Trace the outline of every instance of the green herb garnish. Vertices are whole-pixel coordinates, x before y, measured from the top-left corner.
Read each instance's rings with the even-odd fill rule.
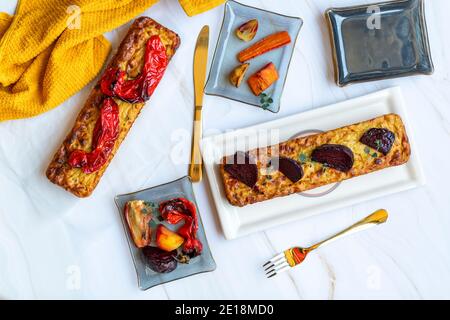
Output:
[[[261,107],[266,110],[267,109],[268,109],[273,102],[273,99],[265,93],[261,93],[260,98]]]
[[[148,201],[144,201],[144,205],[153,209],[153,210],[157,210],[158,209],[158,205],[156,203]]]
[[[376,141],[375,139],[376,150],[379,151],[380,151],[380,150],[382,147],[382,141],[378,139]]]
[[[305,164],[307,161],[308,163],[309,158],[306,154],[302,153],[301,153],[298,158],[298,159],[300,163]]]

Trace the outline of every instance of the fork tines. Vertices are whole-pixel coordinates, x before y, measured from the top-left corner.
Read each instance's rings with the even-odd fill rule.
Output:
[[[284,252],[282,252],[264,264],[263,267],[265,270],[267,278],[270,278],[281,272],[288,270],[290,267],[286,259]]]

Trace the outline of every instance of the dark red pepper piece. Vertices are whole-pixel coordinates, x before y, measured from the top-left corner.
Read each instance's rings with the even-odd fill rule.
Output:
[[[106,71],[100,82],[101,91],[106,95],[112,97],[116,97],[130,103],[141,103],[147,101],[153,93],[160,81],[168,65],[168,60],[165,47],[159,36],[155,35],[150,37],[146,44],[146,48],[143,69],[139,76],[134,79],[128,80],[126,71],[115,68],[111,68]]]
[[[164,220],[171,224],[176,224],[183,220],[185,222],[176,232],[185,239],[183,246],[183,253],[194,256],[201,254],[203,247],[202,243],[197,239],[198,223],[197,219],[196,208],[194,204],[188,200],[183,198],[176,198],[161,203],[159,206],[159,210]]]
[[[112,151],[119,134],[119,108],[116,102],[111,98],[106,98],[103,102],[102,106],[100,110],[100,115],[94,127],[91,152],[87,152],[83,150],[76,150],[71,153],[68,161],[69,165],[75,168],[81,168],[83,172],[88,174],[99,170],[106,162]]]

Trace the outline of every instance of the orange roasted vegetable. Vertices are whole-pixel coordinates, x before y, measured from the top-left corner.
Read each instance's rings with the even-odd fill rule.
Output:
[[[277,70],[274,64],[271,62],[263,68],[248,78],[248,83],[254,95],[258,96],[264,91],[268,88],[279,78]]]
[[[161,224],[157,226],[156,237],[156,243],[158,247],[159,248],[165,251],[170,252],[177,249],[179,247],[183,244],[184,240],[185,239],[176,233],[170,230]]]
[[[268,36],[249,47],[245,49],[238,54],[238,60],[242,63],[265,53],[271,50],[281,47],[290,43],[291,39],[287,31],[283,31],[281,32],[275,33]]]

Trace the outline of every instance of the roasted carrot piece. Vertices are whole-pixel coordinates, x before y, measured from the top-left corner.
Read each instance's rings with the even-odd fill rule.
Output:
[[[274,64],[271,62],[257,72],[251,76],[249,78],[247,81],[254,95],[258,96],[264,91],[268,88],[279,78],[277,70]]]
[[[283,31],[281,32],[275,33],[268,36],[249,47],[245,49],[238,54],[238,60],[242,63],[265,53],[271,50],[281,47],[290,43],[291,39],[287,31]]]

